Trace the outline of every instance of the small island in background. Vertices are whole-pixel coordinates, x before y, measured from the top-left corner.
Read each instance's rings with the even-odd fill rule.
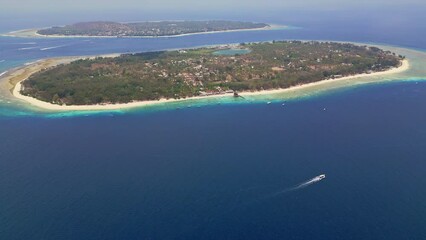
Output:
[[[294,86],[330,79],[339,79],[344,77],[385,71],[401,66],[404,57],[372,46],[362,46],[346,43],[287,41],[274,42],[252,43],[173,51],[166,51],[130,54],[125,54],[112,58],[102,57],[82,59],[69,63],[43,69],[21,82],[17,90],[20,94],[53,104],[66,106],[77,105],[115,104],[166,99],[178,99],[190,97],[215,95],[229,93],[236,91],[257,91],[288,88]]]
[[[43,36],[77,36],[100,37],[150,37],[173,36],[189,34],[214,32],[244,30],[264,29],[270,27],[270,25],[263,23],[259,23],[235,21],[227,21],[213,20],[211,21],[158,21],[148,22],[122,23],[105,21],[87,22],[83,22],[70,25],[53,27],[39,30],[36,33]]]

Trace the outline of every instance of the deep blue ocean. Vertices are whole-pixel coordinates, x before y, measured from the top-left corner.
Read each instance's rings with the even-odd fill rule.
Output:
[[[47,114],[0,101],[0,239],[274,239],[387,239],[426,239],[426,80],[365,85],[287,101],[284,107],[279,100],[268,105],[264,102],[245,103],[237,102],[216,103],[179,109],[163,107],[94,114]],[[395,13],[387,22],[372,14],[361,18],[342,14],[337,21],[330,16],[316,19],[309,15],[287,19],[278,15],[258,21],[289,24],[295,27],[287,30],[224,33],[160,39],[24,39],[0,37],[0,72],[45,57],[148,51],[191,47],[215,44],[292,39],[320,39],[383,43],[426,51],[426,30],[423,25],[424,15],[418,12]],[[293,188],[321,174],[326,174],[326,179],[302,188]],[[2,24],[0,30],[13,30],[14,23]],[[30,23],[19,23],[16,27],[31,27]]]

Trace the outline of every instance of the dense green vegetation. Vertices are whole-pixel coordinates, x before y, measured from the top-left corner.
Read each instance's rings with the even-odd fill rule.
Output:
[[[112,103],[123,103],[134,101],[153,100],[163,98],[180,98],[201,95],[216,94],[232,90],[236,91],[281,88],[327,79],[368,72],[382,71],[399,65],[402,57],[375,47],[359,46],[350,44],[323,42],[309,42],[291,41],[289,42],[257,43],[243,44],[236,46],[227,46],[186,50],[127,54],[114,58],[100,58],[79,60],[68,64],[46,69],[33,75],[23,83],[22,93],[49,102],[58,104],[77,105]],[[231,56],[213,54],[220,49],[250,49],[248,54]]]
[[[191,33],[231,30],[248,29],[262,28],[269,25],[262,23],[241,22],[237,21],[161,21],[159,22],[148,22],[128,23],[106,22],[86,22],[78,23],[61,27],[54,27],[40,30],[36,33],[43,35],[57,35],[74,36],[78,35],[87,36],[115,36],[119,37],[132,36],[170,36]]]

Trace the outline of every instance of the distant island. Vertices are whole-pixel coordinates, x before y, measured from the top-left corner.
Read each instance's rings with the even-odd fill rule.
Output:
[[[223,21],[216,20],[212,21],[169,21],[147,22],[123,23],[103,21],[89,22],[83,22],[70,25],[53,27],[39,30],[36,33],[43,36],[66,36],[111,37],[150,37],[173,36],[198,33],[244,30],[262,29],[270,27],[268,24],[236,21]]]
[[[401,66],[404,57],[375,47],[367,46],[362,46],[346,43],[287,41],[254,43],[172,51],[166,51],[130,54],[126,54],[111,58],[101,57],[86,59],[82,59],[69,63],[43,69],[18,84],[18,94],[57,105],[89,105],[126,103],[164,99],[178,99],[190,97],[215,95],[243,91],[257,91],[288,88],[294,86],[317,82],[322,80],[335,79],[361,74],[371,74],[385,71]]]

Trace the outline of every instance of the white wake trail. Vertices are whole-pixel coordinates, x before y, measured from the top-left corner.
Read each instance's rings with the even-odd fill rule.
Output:
[[[304,188],[319,182],[324,179],[325,179],[325,174],[322,174],[306,181],[296,185],[293,187],[282,190],[279,191],[265,196],[261,198],[256,199],[246,203],[245,206],[249,206],[266,200],[271,199],[283,194],[297,190]]]
[[[39,50],[44,51],[54,49],[64,47],[69,45],[61,45],[60,46],[56,46],[50,47],[42,48]]]
[[[324,179],[325,177],[325,175],[320,175],[316,177],[309,180],[294,187],[293,186],[293,190],[295,190],[303,188],[318,182]]]
[[[24,48],[19,48],[18,50],[20,51],[34,49],[39,48],[37,47],[26,47]]]
[[[293,187],[282,190],[267,196],[264,198],[267,199],[272,198],[285,193],[301,189],[307,187],[311,185],[319,182],[324,179],[325,179],[325,174],[321,174],[321,175],[315,177],[297,185]]]

